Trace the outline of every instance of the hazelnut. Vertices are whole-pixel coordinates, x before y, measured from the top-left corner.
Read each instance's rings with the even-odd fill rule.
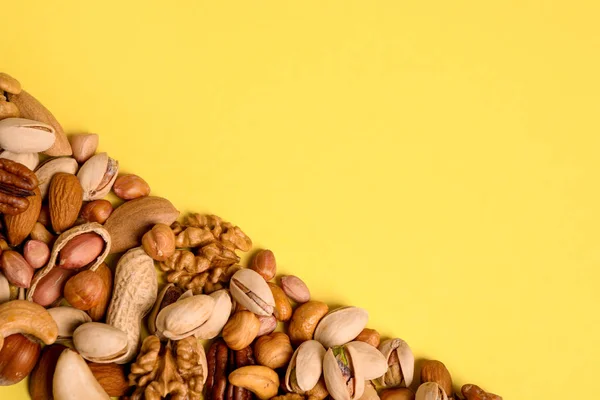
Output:
[[[400,388],[398,389],[387,389],[382,391],[380,395],[380,400],[414,400],[415,395],[410,389],[406,388]]]
[[[120,198],[124,200],[130,200],[150,195],[150,188],[146,181],[145,181],[140,177],[136,175],[132,174],[126,174],[118,177],[113,185],[112,189],[116,195]]]
[[[68,280],[65,286],[64,293],[65,299],[75,308],[86,311],[99,304],[103,297],[103,293],[106,289],[103,279],[95,271],[87,270],[79,273]]]
[[[152,229],[145,233],[142,239],[142,245],[147,254],[156,261],[165,261],[175,253],[175,236],[172,230],[168,225],[162,224],[156,224]]]
[[[284,333],[280,332],[276,332],[258,338],[254,346],[254,352],[258,363],[272,369],[276,369],[286,366],[289,362],[293,354],[293,349],[289,337]]]
[[[361,331],[361,333],[353,340],[360,341],[370,344],[375,347],[378,348],[380,343],[380,335],[377,330],[371,329],[366,328]]]
[[[255,314],[249,311],[239,311],[232,316],[223,328],[222,335],[228,347],[233,350],[241,350],[250,345],[257,336],[260,326],[260,322]]]
[[[0,351],[0,386],[6,386],[15,384],[27,377],[37,363],[40,354],[41,348],[40,344],[33,341],[21,334],[14,334],[5,338],[3,347]]]
[[[271,250],[261,250],[256,254],[251,263],[250,268],[261,275],[266,281],[269,281],[275,277],[276,273],[276,262],[274,254]]]
[[[80,214],[82,218],[89,222],[96,222],[102,224],[106,221],[113,211],[113,207],[111,203],[107,200],[102,199],[92,201],[83,206]]]
[[[23,251],[23,255],[25,259],[29,264],[32,268],[37,269],[43,267],[47,263],[50,256],[50,250],[47,244],[41,241],[37,240],[28,240],[24,246]]]

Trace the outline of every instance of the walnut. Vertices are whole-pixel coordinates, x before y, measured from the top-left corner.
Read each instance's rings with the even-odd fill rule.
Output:
[[[240,261],[240,257],[236,254],[236,250],[246,251],[250,250],[252,243],[250,239],[240,228],[229,223],[214,215],[191,214],[187,217],[184,223],[176,222],[170,226],[176,236],[176,245],[179,249],[173,255],[159,265],[162,270],[167,273],[167,281],[187,290],[192,290],[194,294],[210,293],[226,286],[232,274],[228,273],[229,269]]]
[[[168,398],[172,400],[202,400],[202,392],[207,375],[206,358],[204,350],[199,342],[193,337],[189,337],[183,340],[163,345],[156,336],[149,336],[144,341],[136,361],[132,364],[129,376],[130,385],[137,386],[130,400],[158,400],[164,398]]]

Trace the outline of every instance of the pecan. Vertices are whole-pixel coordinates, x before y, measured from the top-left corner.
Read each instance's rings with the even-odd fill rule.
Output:
[[[255,361],[253,355],[252,348],[248,347],[238,351],[229,349],[222,338],[219,338],[214,341],[210,347],[207,357],[208,369],[208,378],[206,384],[206,396],[207,400],[251,400],[253,397],[251,392],[245,389],[232,385],[228,382],[228,375],[238,368],[248,365],[254,365]]]
[[[8,159],[0,159],[0,213],[11,215],[19,214],[25,211],[29,206],[29,202],[26,198],[34,195],[34,190],[38,185],[38,181],[36,176],[33,172],[23,165]]]

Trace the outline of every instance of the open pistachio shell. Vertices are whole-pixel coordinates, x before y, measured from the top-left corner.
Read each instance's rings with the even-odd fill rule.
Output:
[[[230,295],[226,289],[221,289],[208,295],[214,299],[214,308],[210,316],[206,322],[196,330],[195,335],[198,339],[204,339],[202,340],[212,339],[219,334],[228,320],[232,309],[232,303]]]
[[[380,400],[380,398],[378,394],[376,389],[370,381],[366,381],[365,384],[365,388],[363,394],[359,400]]]
[[[369,380],[378,378],[385,374],[388,368],[387,360],[379,350],[366,342],[358,341],[354,341],[345,345],[348,352],[350,352],[353,362],[355,370],[359,371],[365,380]]]
[[[446,393],[443,388],[434,382],[427,382],[420,385],[415,395],[415,400],[448,400],[448,397]]]
[[[365,328],[368,321],[368,312],[362,308],[354,307],[342,307],[331,311],[321,319],[314,333],[314,339],[320,342],[326,348],[343,345],[357,337],[361,331]]]
[[[285,377],[285,388],[291,392],[305,392],[313,389],[321,377],[323,368],[323,359],[326,352],[325,348],[317,340],[309,340],[304,342],[297,348],[292,357],[288,366]]]
[[[128,338],[126,333],[110,325],[96,322],[89,322],[79,326],[73,334],[73,342],[76,349],[84,359],[98,363],[109,363],[125,354],[128,349]]]
[[[38,283],[51,271],[57,266],[59,254],[63,247],[71,240],[77,236],[86,233],[92,232],[98,234],[105,242],[105,246],[102,252],[92,264],[87,269],[94,271],[100,266],[110,251],[111,243],[111,238],[107,230],[103,228],[103,226],[97,223],[86,223],[74,227],[64,232],[58,237],[53,246],[48,264],[36,273],[27,292],[27,300],[32,301]]]
[[[196,295],[176,302],[166,307],[160,311],[156,319],[156,325],[157,335],[173,340],[180,340],[192,335],[208,320],[215,306],[215,300],[211,297],[207,295]]]
[[[77,176],[81,184],[83,191],[83,201],[91,201],[101,199],[108,194],[114,183],[118,174],[119,165],[117,161],[111,158],[105,153],[100,153],[93,156],[85,162],[78,172]]]
[[[173,283],[169,283],[160,291],[157,297],[156,301],[150,314],[148,318],[148,329],[150,334],[153,335],[156,333],[156,319],[159,313],[162,309],[180,299],[181,299],[182,290]]]
[[[363,395],[365,380],[360,374],[361,370],[356,370],[351,355],[344,346],[338,346],[333,348],[328,349],[323,360],[323,368],[325,384],[330,395],[336,400],[357,400]]]
[[[377,380],[378,385],[385,387],[389,387],[404,386],[409,387],[412,383],[414,372],[414,356],[408,344],[402,339],[396,338],[387,340],[381,343],[379,349],[385,358],[389,367],[387,372]]]
[[[71,307],[61,306],[48,309],[48,311],[58,326],[58,339],[67,339],[72,337],[75,330],[82,324],[92,321],[91,317],[84,311]]]
[[[232,276],[230,283],[230,288],[231,294],[236,301],[250,311],[261,316],[268,316],[272,314],[275,306],[275,301],[271,290],[263,277],[256,272],[250,269],[241,269]]]

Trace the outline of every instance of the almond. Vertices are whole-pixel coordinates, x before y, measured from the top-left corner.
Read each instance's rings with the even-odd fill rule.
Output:
[[[452,396],[453,392],[452,383],[452,379],[450,374],[448,370],[442,362],[435,360],[426,360],[423,364],[421,370],[421,383],[431,382],[435,382],[445,391],[448,396]]]
[[[8,94],[8,101],[15,104],[19,110],[22,117],[24,118],[46,123],[54,128],[56,137],[53,145],[43,153],[50,156],[68,156],[72,154],[72,149],[62,127],[49,110],[45,107],[35,98],[30,94],[24,90],[17,94]]]
[[[127,379],[124,366],[114,363],[103,364],[95,363],[88,363],[88,366],[92,372],[92,373],[98,382],[109,396],[114,397],[119,397],[124,396],[128,393],[130,386]]]
[[[80,183],[76,176],[68,173],[57,173],[52,179],[49,191],[49,206],[51,221],[53,229],[56,233],[60,233],[72,227],[77,219],[83,202],[83,191]]]
[[[108,231],[112,240],[112,245],[109,253],[119,253],[140,245],[142,236],[156,224],[160,223],[170,225],[177,219],[179,213],[169,200],[160,197],[150,196],[146,196],[141,198],[129,201],[114,210],[106,222],[104,226]]]
[[[39,187],[34,190],[34,195],[27,198],[29,201],[29,207],[22,213],[15,215],[5,215],[5,224],[9,243],[13,246],[17,246],[23,242],[28,235],[32,232],[40,214],[42,203]]]

